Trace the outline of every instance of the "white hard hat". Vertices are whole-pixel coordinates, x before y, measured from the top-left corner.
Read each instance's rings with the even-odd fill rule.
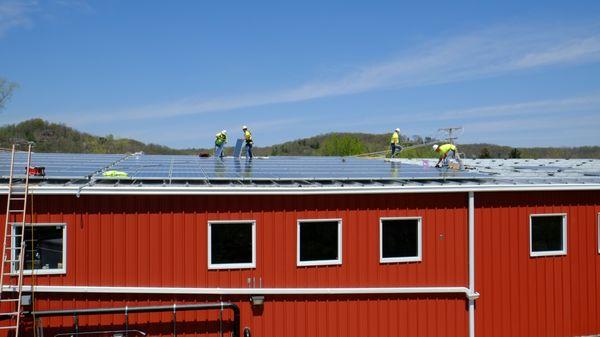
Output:
[[[225,134],[228,132],[226,130],[222,130],[222,133]]]
[[[435,143],[432,147],[435,152],[437,150],[439,146],[436,144]]]
[[[244,125],[242,126],[242,130],[244,130],[248,128],[246,127],[248,126]]]
[[[394,130],[399,133],[401,131],[399,130],[401,129],[397,128]]]

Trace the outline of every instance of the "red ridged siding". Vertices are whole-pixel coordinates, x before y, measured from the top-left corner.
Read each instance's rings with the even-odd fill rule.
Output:
[[[262,278],[262,287],[354,287],[463,286],[468,285],[467,246],[467,197],[465,193],[449,194],[306,196],[105,196],[60,197],[38,196],[34,198],[35,222],[66,222],[68,226],[68,244],[67,275],[36,277],[38,285],[194,287],[247,287],[247,277]],[[476,193],[476,290],[482,295],[476,302],[476,337],[513,336],[580,336],[600,333],[600,258],[597,239],[597,215],[600,211],[600,192]],[[299,296],[267,296],[262,312],[253,312],[246,296],[222,296],[223,300],[235,301],[241,307],[242,327],[249,326],[254,336],[465,336],[469,333],[466,301],[462,295],[368,296]],[[207,271],[207,221],[226,220],[257,220],[257,267],[253,269]],[[296,267],[296,220],[314,218],[342,218],[343,262],[342,266]],[[416,263],[379,264],[379,218],[392,216],[423,216],[423,261]],[[217,296],[52,294],[39,293],[36,310],[51,309],[219,301]],[[529,215],[539,213],[568,213],[568,255],[559,257],[529,257]],[[189,323],[181,335],[218,335],[217,313],[189,313],[182,314]],[[164,321],[163,329],[148,331],[155,335],[170,335],[170,314],[140,314],[130,320],[149,330],[149,322]],[[116,326],[124,321],[121,315],[82,318],[81,324]],[[69,327],[72,318],[52,318],[45,325]]]
[[[600,192],[572,192],[568,193],[547,192],[543,193],[476,193],[476,290],[482,294],[476,305],[476,326],[477,336],[586,336],[600,334],[600,256],[598,252],[598,228],[597,217],[600,210]],[[567,213],[567,256],[530,257],[529,215],[543,213]]]
[[[384,287],[421,286],[467,286],[467,225],[466,194],[431,195],[313,196],[257,196],[253,197],[217,196],[150,196],[144,197],[88,196],[34,197],[35,222],[66,222],[68,227],[67,276],[38,276],[37,285],[195,287],[247,287],[247,277],[262,278],[262,287]],[[246,298],[239,302],[242,312],[242,326],[250,326],[254,336],[374,336],[464,336],[467,330],[467,318],[464,296],[427,296],[314,296],[268,297],[262,314],[253,314]],[[207,271],[207,221],[224,219],[236,220],[253,219],[257,226],[257,267],[253,269]],[[296,267],[296,220],[316,218],[342,218],[343,262],[342,266]],[[423,220],[423,261],[418,263],[379,264],[379,217],[421,216]],[[47,306],[54,308],[91,307],[124,305],[119,299],[122,295],[98,297],[93,295],[79,296],[86,301],[73,301],[68,293],[45,300],[46,295],[39,294],[39,309]],[[128,306],[140,305],[153,296],[131,297]],[[187,300],[206,301],[206,296],[187,296]],[[70,319],[52,319],[51,323],[70,322]],[[103,317],[101,322],[109,323],[113,317]],[[55,301],[63,297],[64,303]]]

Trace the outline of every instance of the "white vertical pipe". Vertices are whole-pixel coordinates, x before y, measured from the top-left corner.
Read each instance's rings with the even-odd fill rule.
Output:
[[[475,293],[475,218],[475,201],[474,192],[468,192],[468,238],[469,242],[468,245],[469,267],[469,289],[472,294]],[[469,337],[475,337],[475,299],[469,298],[468,308],[469,314]]]

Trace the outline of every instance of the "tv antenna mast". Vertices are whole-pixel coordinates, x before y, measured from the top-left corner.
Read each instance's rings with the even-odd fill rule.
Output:
[[[463,129],[462,125],[457,127],[452,127],[442,128],[438,129],[438,132],[442,132],[447,136],[445,137],[449,143],[454,144],[457,137],[458,139],[457,134],[462,133]]]

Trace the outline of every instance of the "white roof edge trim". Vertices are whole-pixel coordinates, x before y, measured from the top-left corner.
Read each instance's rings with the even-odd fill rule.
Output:
[[[457,294],[464,294],[469,298],[475,299],[480,295],[475,292],[472,292],[469,288],[452,286],[448,287],[378,287],[356,288],[188,288],[166,287],[119,287],[79,286],[34,286],[34,292],[59,293],[105,293],[114,294],[118,293],[123,294],[189,294],[212,295],[307,295],[311,294],[324,295],[371,294],[440,294],[444,293]],[[17,291],[17,286],[9,285],[4,285],[2,291]],[[32,286],[28,285],[23,285],[23,291],[27,292],[31,292]]]
[[[467,185],[445,186],[395,186],[361,187],[297,187],[293,188],[279,187],[228,187],[224,188],[218,187],[134,187],[86,187],[82,188],[76,187],[53,186],[31,187],[30,192],[35,195],[312,195],[335,194],[373,194],[396,193],[442,193],[465,192],[498,192],[521,191],[571,191],[600,190],[600,184],[545,184],[511,185]],[[0,190],[0,195],[7,195],[7,188],[3,186]]]

